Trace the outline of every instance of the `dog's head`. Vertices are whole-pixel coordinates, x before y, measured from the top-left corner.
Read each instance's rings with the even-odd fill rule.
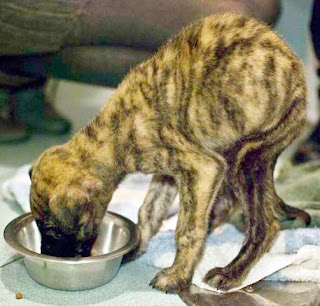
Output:
[[[30,171],[31,184],[30,197],[31,210],[38,226],[42,237],[41,252],[48,255],[63,257],[85,256],[89,256],[91,248],[95,239],[107,205],[110,200],[109,195],[105,193],[101,180],[91,173],[89,168],[82,163],[71,153],[66,150],[64,146],[58,146],[45,151],[34,164]]]

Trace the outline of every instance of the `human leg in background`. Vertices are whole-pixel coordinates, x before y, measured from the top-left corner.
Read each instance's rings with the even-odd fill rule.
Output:
[[[45,95],[44,91],[45,79],[39,78],[33,82],[31,81],[24,85],[4,88],[0,89],[0,97],[1,101],[0,106],[0,143],[14,143],[28,139],[33,132],[51,134],[63,134],[68,132],[71,127],[71,123],[66,119],[61,116],[49,102]]]
[[[309,137],[301,146],[297,152],[294,158],[294,163],[301,163],[314,160],[320,160],[320,122],[319,120],[316,126],[312,133]],[[312,11],[312,16],[311,20],[310,27],[312,42],[314,49],[318,62],[317,72],[319,84],[318,91],[318,100],[320,104],[320,0],[314,0]]]
[[[3,86],[2,90],[7,100],[7,107],[12,109],[12,114],[11,119],[15,122],[23,122],[29,131],[40,133],[55,134],[62,134],[67,132],[70,130],[71,126],[70,122],[62,117],[54,108],[45,94],[44,89],[47,79],[47,75],[43,68],[43,61],[42,56],[31,56],[26,55],[22,56],[6,56],[0,57],[0,71],[10,79],[15,75],[22,76],[27,80],[24,84],[12,82],[11,86]]]
[[[181,28],[195,20],[213,13],[230,11],[253,16],[272,25],[279,14],[279,0],[214,0],[210,1],[196,0],[178,0],[174,1],[156,0],[119,1],[105,0],[98,1],[72,0],[35,1],[3,0],[0,7],[0,22],[4,25],[0,29],[0,86],[2,73],[8,79],[19,77],[40,81],[49,76],[107,86],[117,86],[123,76],[130,68],[150,55],[171,36]],[[13,140],[25,139],[26,131],[21,124],[21,118],[31,130],[41,132],[62,133],[70,129],[70,124],[64,119],[57,115],[53,108],[45,102],[42,86],[29,88],[25,81],[23,88],[14,83],[13,90],[9,90],[4,86],[3,96],[9,94],[8,102],[13,104],[0,108],[3,125],[0,134],[0,143],[9,141],[13,130],[18,128],[22,135],[17,135]],[[8,106],[12,116],[8,117]],[[46,61],[51,57],[52,61]]]
[[[52,106],[45,102],[43,88],[47,76],[25,73],[25,69],[29,64],[27,55],[52,52],[56,52],[60,50],[72,25],[72,1],[47,1],[43,2],[35,1],[14,1],[1,1],[0,12],[0,21],[2,25],[0,31],[0,84],[1,88],[0,115],[1,120],[0,143],[14,142],[26,139],[30,136],[30,132],[35,130],[43,132],[60,133],[65,132],[70,129],[70,122],[60,117],[52,110]]]

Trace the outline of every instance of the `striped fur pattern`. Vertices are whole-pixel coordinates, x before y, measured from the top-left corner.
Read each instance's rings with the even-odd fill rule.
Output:
[[[209,229],[209,217],[213,227],[218,226],[237,204],[243,209],[247,226],[245,242],[237,257],[226,267],[213,269],[204,277],[207,283],[222,290],[227,290],[240,284],[251,268],[270,246],[279,229],[278,216],[301,217],[308,221],[308,215],[284,204],[276,194],[272,175],[277,157],[300,133],[305,123],[306,89],[302,64],[286,44],[267,26],[253,19],[233,14],[212,15],[187,27],[174,37],[150,59],[131,70],[110,100],[92,121],[64,145],[51,148],[42,154],[33,166],[31,194],[31,207],[43,237],[50,237],[47,243],[50,247],[42,246],[45,253],[62,255],[57,249],[65,237],[68,245],[74,245],[68,254],[77,255],[86,255],[114,191],[124,176],[129,173],[140,172],[154,174],[148,193],[139,213],[139,223],[142,233],[142,241],[136,253],[143,253],[151,237],[157,232],[177,192],[181,198],[176,235],[177,252],[173,266],[163,270],[150,282],[152,286],[165,291],[179,291],[189,285],[196,265],[202,255],[206,236]]]

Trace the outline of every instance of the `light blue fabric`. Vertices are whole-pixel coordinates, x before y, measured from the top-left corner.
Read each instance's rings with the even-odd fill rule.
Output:
[[[167,253],[176,251],[175,239],[175,235],[174,231],[159,232],[151,241],[145,254],[137,260],[143,263],[153,266],[156,260]],[[226,242],[234,242],[240,244],[243,240],[243,234],[232,225],[227,225],[223,227],[223,231],[218,233],[211,233],[208,237],[206,242],[206,246],[214,245],[216,246],[224,244]]]
[[[276,248],[273,252],[281,254],[289,254],[296,253],[304,246],[309,245],[320,246],[320,229],[318,228],[308,229],[301,228],[299,229],[284,230],[278,235],[282,237],[276,241]],[[139,262],[149,265],[159,267],[159,258],[163,259],[167,256],[171,256],[176,251],[175,240],[175,231],[159,232],[151,241],[146,253],[139,259]],[[207,248],[211,246],[225,248],[226,253],[230,243],[234,243],[240,246],[245,236],[231,224],[227,224],[222,227],[221,231],[210,233],[207,238],[206,245]],[[279,281],[296,281],[302,277],[301,275],[296,275],[290,279],[280,271],[267,277],[266,280]],[[312,273],[318,270],[311,271],[310,278],[306,281],[314,281]],[[213,267],[208,265],[208,270]],[[314,269],[318,269],[320,267],[314,267]],[[304,274],[304,270],[300,272]],[[303,276],[305,279],[305,274]]]
[[[286,249],[286,253],[295,253],[299,251],[304,245],[315,245],[320,246],[320,229],[318,228],[302,228],[300,229],[288,230],[284,230],[285,235]]]

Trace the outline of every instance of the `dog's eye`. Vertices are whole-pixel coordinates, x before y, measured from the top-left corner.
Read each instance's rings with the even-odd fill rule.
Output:
[[[31,180],[32,174],[32,169],[31,167],[28,173],[30,178]]]
[[[62,236],[62,234],[53,230],[49,230],[47,231],[46,232],[46,236],[49,236],[56,239],[60,239]]]

